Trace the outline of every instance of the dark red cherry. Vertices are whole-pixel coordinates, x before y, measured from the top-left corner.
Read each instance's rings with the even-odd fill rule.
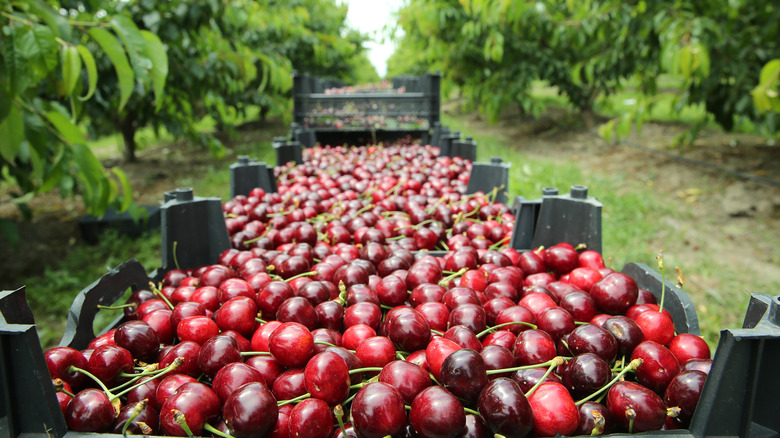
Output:
[[[221,368],[231,363],[238,362],[242,362],[242,357],[236,340],[232,337],[225,335],[219,335],[211,338],[202,345],[199,353],[198,364],[200,370],[209,377],[213,378]]]
[[[707,377],[706,373],[696,370],[692,370],[681,372],[674,377],[666,389],[663,399],[667,407],[677,407],[681,409],[676,419],[683,428],[688,426],[696,408]]]
[[[266,385],[265,379],[259,371],[242,362],[234,362],[226,365],[218,370],[212,381],[212,388],[223,403],[225,402],[232,393],[240,387],[251,382],[258,382]]]
[[[251,382],[238,387],[225,401],[222,411],[222,416],[231,435],[237,438],[261,438],[266,436],[273,430],[278,418],[278,409],[276,400],[271,392],[264,384],[257,382]]]
[[[612,423],[605,405],[591,401],[587,401],[579,406],[579,416],[580,420],[575,435],[601,435],[611,433],[612,429]]]
[[[631,353],[638,344],[645,340],[643,331],[632,319],[622,315],[617,315],[610,318],[602,324],[602,327],[612,334],[616,339],[618,346],[618,355],[630,356]]]
[[[407,418],[403,398],[398,390],[391,385],[381,382],[372,382],[360,389],[353,400],[351,409],[352,423],[358,435],[364,438],[382,438],[388,436],[395,436],[403,431],[407,424]]]
[[[499,434],[508,438],[523,438],[529,435],[533,429],[534,420],[531,406],[518,384],[514,380],[507,378],[497,378],[489,382],[479,396],[477,405],[478,411],[493,434]]]
[[[301,324],[294,322],[285,322],[274,330],[269,337],[269,350],[276,359],[282,366],[289,367],[299,367],[304,366],[314,353],[314,339],[309,330]]]
[[[606,313],[614,315],[623,314],[632,306],[636,304],[638,293],[638,287],[635,281],[629,276],[622,273],[616,272],[605,277],[593,285],[590,292],[600,310]]]
[[[329,405],[323,400],[316,398],[309,398],[302,401],[295,406],[290,413],[289,426],[290,438],[328,438],[333,432],[333,425],[335,421]]]
[[[579,326],[568,335],[567,340],[567,344],[570,351],[575,355],[591,352],[596,354],[606,361],[610,363],[615,359],[618,349],[618,344],[613,335],[602,327],[591,324],[587,324]]]
[[[529,368],[515,371],[511,375],[511,379],[517,382],[523,392],[527,392],[536,385],[543,377],[545,381],[553,381],[558,383],[562,383],[561,379],[552,372],[545,377],[548,368]]]
[[[471,349],[461,349],[451,353],[444,361],[441,367],[439,378],[439,382],[466,405],[470,407],[475,405],[482,389],[488,384],[489,380],[486,371],[484,360],[478,352]]]
[[[596,391],[600,389],[612,379],[612,372],[609,363],[599,356],[593,353],[584,353],[574,357],[566,363],[561,374],[561,378],[564,385],[571,393],[574,398],[579,399],[584,398]]]
[[[384,366],[378,377],[378,381],[386,383],[398,389],[406,404],[410,404],[420,392],[433,384],[427,371],[414,363],[402,360],[395,360]]]
[[[65,419],[69,430],[80,432],[104,432],[108,431],[114,421],[115,411],[107,395],[101,390],[88,388],[78,392],[68,406],[65,413]]]
[[[667,348],[662,345],[652,341],[644,341],[635,348],[631,356],[631,360],[638,359],[642,359],[642,363],[636,370],[636,378],[638,382],[659,394],[663,394],[670,382],[680,371],[680,365],[673,353]]]
[[[546,332],[536,329],[529,329],[518,334],[513,351],[518,360],[518,364],[522,366],[541,364],[550,360],[557,356],[557,350],[555,340]]]
[[[629,431],[629,424],[632,428],[631,432],[642,432],[661,429],[664,424],[666,413],[666,408],[661,397],[651,390],[637,383],[628,381],[618,381],[607,392],[606,404],[610,418],[618,429],[624,431]]]
[[[75,371],[69,371],[71,366],[82,369],[87,369],[88,361],[80,351],[69,347],[55,347],[46,350],[44,353],[44,358],[52,379],[61,379],[77,391],[83,387],[88,377],[83,373]]]
[[[576,430],[579,423],[579,412],[571,395],[563,385],[552,381],[548,381],[541,384],[528,398],[534,417],[534,425],[533,429],[536,436],[554,436],[558,434],[566,436],[570,436]]]
[[[350,382],[349,368],[345,360],[339,355],[334,352],[328,351],[324,351],[315,355],[306,363],[304,371],[304,382],[307,390],[313,397],[318,398],[324,401],[329,405],[334,406],[342,402],[349,396]]]
[[[422,438],[430,438],[453,437],[460,433],[466,425],[466,416],[461,402],[448,390],[439,386],[430,386],[419,393],[412,403],[409,415],[409,422],[416,435]]]

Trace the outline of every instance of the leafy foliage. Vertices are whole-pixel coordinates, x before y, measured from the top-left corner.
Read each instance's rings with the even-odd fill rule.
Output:
[[[577,108],[588,112],[596,98],[620,89],[625,81],[637,79],[647,98],[638,104],[635,110],[609,122],[602,129],[604,136],[615,131],[624,136],[635,123],[639,127],[660,93],[674,93],[679,108],[700,102],[716,122],[729,131],[743,118],[760,124],[766,132],[775,132],[776,113],[772,111],[777,86],[775,65],[771,60],[780,58],[779,32],[780,8],[771,2],[700,0],[621,1],[617,0],[545,0],[534,2],[518,0],[412,0],[397,14],[401,49],[391,60],[388,70],[395,74],[416,72],[421,69],[440,69],[451,87],[459,89],[470,102],[490,119],[495,119],[506,106],[517,104],[527,112],[538,113],[542,108],[528,93],[532,84],[540,79],[555,87]],[[659,91],[657,79],[662,72],[683,78],[680,89]],[[689,142],[705,120],[687,137]]]

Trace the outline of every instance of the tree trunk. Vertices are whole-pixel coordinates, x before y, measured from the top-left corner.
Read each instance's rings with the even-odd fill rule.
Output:
[[[134,121],[130,115],[129,115],[120,119],[119,129],[122,135],[124,143],[124,157],[126,162],[136,162],[136,146],[135,137],[136,127]]]

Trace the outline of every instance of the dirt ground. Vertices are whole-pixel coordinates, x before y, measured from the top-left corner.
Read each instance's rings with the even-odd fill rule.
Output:
[[[780,285],[780,214],[780,148],[761,138],[707,131],[682,156],[685,161],[676,158],[678,150],[668,148],[672,138],[686,128],[672,124],[645,124],[641,134],[627,139],[627,144],[608,144],[583,127],[579,120],[573,123],[569,114],[550,113],[537,120],[527,119],[517,114],[508,114],[498,125],[490,125],[473,116],[466,118],[470,130],[505,138],[512,144],[522,144],[522,151],[531,156],[578,161],[586,172],[618,172],[643,183],[655,191],[663,193],[686,209],[687,215],[661,218],[659,226],[684,232],[686,242],[674,248],[676,258],[693,266],[708,261],[701,254],[716,254],[737,272],[744,273],[745,290],[749,290],[751,281],[759,277],[762,284]],[[41,272],[45,266],[67,256],[69,250],[81,240],[77,223],[84,211],[77,201],[63,200],[55,193],[35,198],[31,205],[35,213],[32,223],[19,222],[24,250],[12,250],[4,240],[0,242],[0,289],[5,289],[19,279]],[[171,187],[171,181],[190,175],[214,162],[208,151],[170,146],[146,150],[139,154],[139,163],[122,165],[136,191],[136,201],[141,204],[156,204]],[[691,272],[685,276],[697,296],[694,302],[727,304],[721,284],[715,284],[706,276]],[[18,214],[5,193],[0,190],[0,217],[18,218]],[[649,240],[648,247],[659,248],[664,242]],[[778,295],[780,291],[774,290],[762,292]],[[106,162],[112,163],[116,160],[106,156]],[[443,111],[454,111],[452,105]]]

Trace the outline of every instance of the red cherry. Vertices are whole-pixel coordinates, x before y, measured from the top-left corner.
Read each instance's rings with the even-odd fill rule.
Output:
[[[290,413],[289,426],[289,430],[290,438],[327,438],[332,434],[334,421],[333,415],[330,408],[326,402],[317,398],[309,398],[302,401],[295,406]]]
[[[255,437],[261,437],[266,436],[273,430],[278,418],[278,409],[276,401],[272,394],[264,384],[257,382],[250,382],[239,387],[226,398],[222,411],[222,415],[230,434],[236,438]]]
[[[538,436],[572,435],[579,423],[579,411],[570,394],[562,384],[549,381],[541,384],[528,398],[534,417],[534,433]]]
[[[456,436],[461,433],[466,424],[466,417],[463,406],[457,398],[446,389],[439,386],[431,386],[420,392],[411,404],[409,416],[409,423],[416,436],[423,438],[436,438]]]
[[[668,347],[678,360],[679,364],[684,364],[691,359],[711,359],[711,354],[709,346],[702,337],[691,334],[682,333],[675,336],[670,342]]]
[[[282,324],[272,332],[268,340],[269,350],[280,365],[287,367],[299,367],[304,366],[314,353],[314,339],[309,330],[301,324],[294,322],[287,322]]]
[[[643,312],[636,317],[635,321],[642,331],[646,340],[654,341],[662,345],[668,345],[674,337],[674,325],[671,319],[662,313],[650,311],[648,312]]]
[[[349,396],[350,382],[349,368],[345,360],[337,354],[331,351],[324,351],[315,355],[306,363],[304,371],[304,382],[307,390],[313,397],[318,398],[324,401],[329,405],[334,406],[342,402]]]
[[[397,389],[383,382],[374,382],[366,385],[358,391],[353,401],[351,410],[353,427],[358,435],[363,438],[382,438],[388,436],[396,436],[406,427],[407,417],[402,396]]]
[[[646,340],[638,345],[634,350],[631,356],[632,360],[639,358],[642,359],[642,363],[636,370],[636,377],[638,382],[659,394],[663,394],[666,388],[674,377],[680,372],[680,365],[673,353],[667,348],[662,345],[650,340]]]
[[[632,432],[642,432],[652,430],[659,430],[664,424],[666,413],[666,408],[661,397],[649,389],[637,383],[628,381],[619,381],[610,388],[607,394],[606,403],[610,419],[620,430],[627,431],[630,423],[633,428]]]
[[[76,394],[67,407],[65,414],[68,429],[77,432],[107,432],[114,420],[115,412],[113,407],[107,395],[102,391],[95,389],[84,389]]]

